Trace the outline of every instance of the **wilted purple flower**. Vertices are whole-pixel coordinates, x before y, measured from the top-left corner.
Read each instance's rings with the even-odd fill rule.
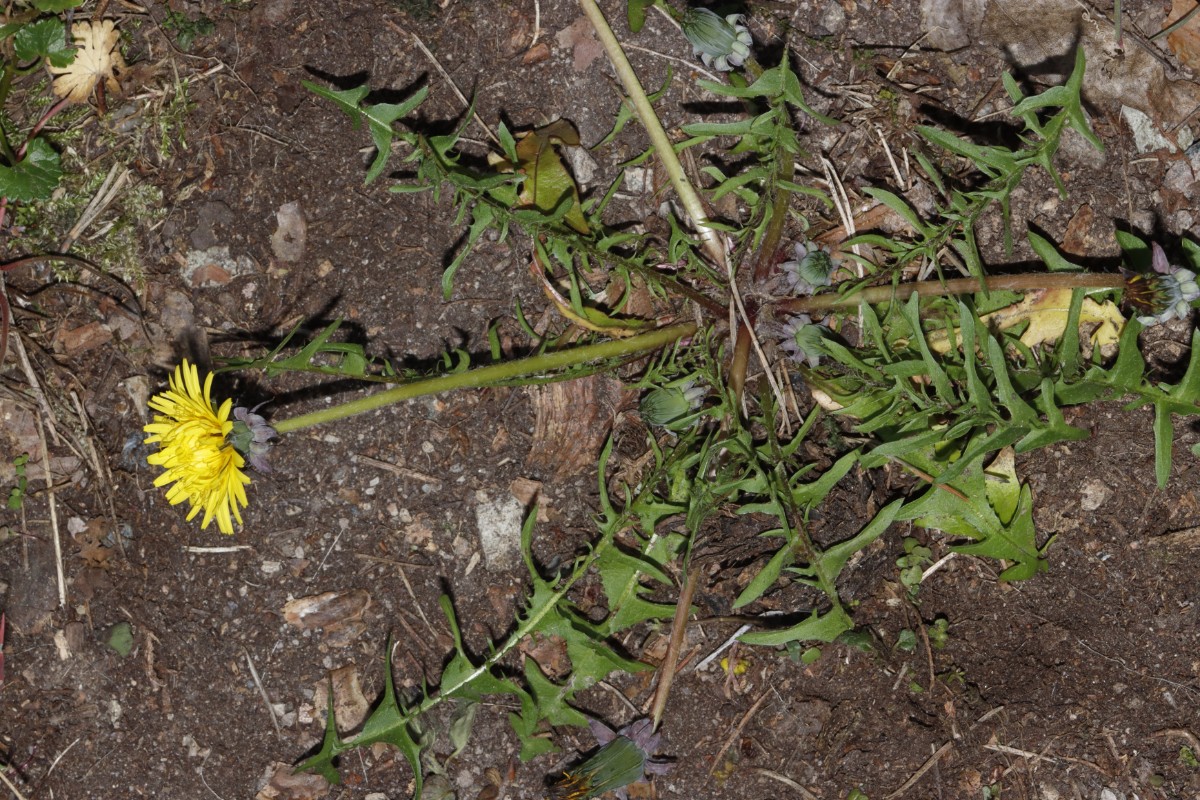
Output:
[[[634,783],[647,781],[647,776],[665,774],[674,766],[670,762],[652,757],[659,744],[660,735],[653,732],[652,722],[648,719],[640,719],[616,732],[597,720],[589,720],[589,728],[601,747],[598,751],[573,770],[567,770],[553,788],[552,795],[558,800],[587,800],[611,791],[621,800],[629,800],[626,787]]]

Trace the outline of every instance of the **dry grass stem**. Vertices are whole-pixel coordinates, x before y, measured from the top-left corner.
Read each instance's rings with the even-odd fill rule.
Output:
[[[760,708],[773,691],[773,687],[765,690],[751,707],[743,716],[713,759],[713,763],[709,771],[710,776],[716,770],[723,756],[732,745],[749,721]]]
[[[183,546],[184,552],[199,554],[211,554],[232,553],[253,548],[249,545],[234,545],[230,546]]]
[[[107,174],[103,183],[59,245],[59,252],[67,252],[82,235],[116,198],[129,181],[130,170],[114,163]]]
[[[249,653],[244,647],[243,652],[252,678],[267,709],[278,738],[282,736],[282,731],[276,713]]]
[[[1020,757],[1027,760],[1035,762],[1040,761],[1045,761],[1052,764],[1059,763],[1060,759],[1053,757],[1009,746],[997,744],[986,744],[981,747],[987,750]]]
[[[65,608],[67,601],[67,595],[60,530],[58,525],[56,493],[50,468],[49,453],[41,417],[37,416],[37,427],[44,471],[44,478],[46,483],[52,538],[54,548],[56,573],[59,603],[59,608]]]
[[[880,140],[883,147],[888,162],[892,170],[897,182],[897,187],[901,190],[906,190],[908,185],[897,164],[890,147],[881,127],[876,124],[874,129]]]
[[[60,752],[55,758],[47,770],[46,777],[50,775],[70,750],[81,741],[83,737],[78,737],[69,745]]]
[[[17,800],[28,800],[20,791],[6,776],[4,770],[0,770],[0,779],[11,792]]]
[[[43,389],[26,351],[22,337],[18,335],[11,338],[12,343],[20,361],[24,375],[29,383],[30,393],[36,400],[42,410],[46,426],[50,433],[51,438],[56,445],[61,443],[57,429],[54,423],[54,414],[51,408],[46,394]]]
[[[738,628],[736,632],[710,654],[698,663],[691,669],[698,671],[705,668],[724,652],[737,642],[739,637],[744,633],[752,629],[753,625],[745,624]]]
[[[361,461],[392,473],[404,478],[438,486],[442,484],[441,480],[425,473],[360,454],[356,457]]]
[[[921,578],[922,583],[939,569],[957,556],[957,552],[950,552],[934,563],[923,572]]]
[[[696,575],[697,570],[691,569],[688,573],[679,595],[673,620],[667,651],[659,667],[658,674],[658,682],[650,713],[654,730],[658,729],[673,682],[683,641],[686,634],[687,620],[691,610],[691,601],[695,591],[697,582]]]
[[[931,755],[913,775],[902,785],[896,790],[884,798],[884,800],[892,800],[903,795],[923,777],[928,771],[934,767],[943,756],[953,748],[953,741],[947,741]]]
[[[790,778],[779,773],[759,767],[751,767],[749,771],[777,781],[791,788],[798,793],[806,800],[819,800],[814,794]]]
[[[648,48],[624,42],[620,43],[624,49],[638,51],[661,59],[678,63],[687,67],[690,71],[694,71],[702,75],[715,82],[720,82],[720,77],[713,73],[687,59],[674,56],[667,54]]]
[[[390,20],[385,18],[384,23],[394,31],[402,36],[409,35],[466,108],[472,108],[472,105],[441,64],[415,32],[406,31]],[[472,117],[497,147],[502,147],[499,138],[473,109],[471,113]]]

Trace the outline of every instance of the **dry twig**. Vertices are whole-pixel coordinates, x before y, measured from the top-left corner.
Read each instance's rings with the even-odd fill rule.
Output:
[[[276,732],[277,737],[281,737],[282,733],[276,713],[249,653],[244,647],[243,649],[244,655],[252,678],[267,709]]]
[[[947,741],[931,755],[913,775],[901,786],[890,794],[886,796],[884,800],[892,800],[903,795],[923,777],[928,771],[934,767],[943,756],[953,748],[953,741]]]
[[[732,745],[753,715],[757,712],[772,692],[772,688],[768,688],[743,716],[714,758],[713,763],[709,771],[710,776],[715,771],[723,756]]]

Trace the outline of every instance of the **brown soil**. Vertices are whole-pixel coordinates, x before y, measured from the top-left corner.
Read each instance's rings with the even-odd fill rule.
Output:
[[[300,321],[308,332],[341,317],[346,337],[399,364],[424,368],[453,347],[486,354],[488,324],[512,317],[517,297],[532,320],[545,304],[527,274],[527,241],[484,242],[459,272],[452,301],[442,302],[438,281],[462,234],[446,197],[388,193],[388,178],[364,187],[368,137],[299,83],[368,84],[391,101],[430,86],[420,117],[443,130],[461,120],[464,108],[412,37],[417,34],[484,119],[519,129],[566,117],[590,145],[608,133],[618,102],[610,67],[585,33],[574,1],[384,0],[200,0],[170,9],[216,25],[182,51],[163,4],[108,6],[126,32],[128,60],[144,66],[129,97],[167,98],[187,80],[186,142],[163,157],[152,134],[141,147],[132,180],[162,188],[165,217],[138,230],[149,342],[120,306],[89,293],[53,292],[15,320],[62,432],[46,433],[59,484],[51,496],[36,477],[23,511],[0,516],[19,535],[0,539],[0,607],[8,612],[0,703],[0,772],[25,798],[253,798],[281,762],[291,765],[319,745],[323,686],[331,670],[355,664],[367,701],[381,695],[384,643],[392,636],[398,691],[434,685],[452,646],[438,598],[452,596],[467,642],[477,649],[508,631],[527,583],[523,565],[482,559],[475,510],[510,495],[517,479],[543,481],[537,557],[568,560],[593,532],[595,474],[529,461],[537,410],[531,389],[495,389],[422,400],[289,437],[274,453],[275,476],[254,480],[244,529],[225,538],[167,505],[139,446],[146,391],[157,391],[178,359],[257,354]],[[696,654],[677,678],[662,730],[676,769],[655,784],[661,798],[846,797],[856,787],[872,798],[1200,798],[1200,769],[1180,757],[1200,736],[1200,519],[1194,425],[1180,421],[1170,485],[1154,487],[1153,413],[1109,404],[1078,411],[1071,423],[1093,430],[1092,439],[1032,453],[1017,465],[1033,489],[1040,535],[1055,535],[1048,573],[1014,586],[997,582],[998,565],[959,555],[922,585],[919,606],[907,602],[895,565],[904,535],[920,536],[940,559],[947,546],[927,531],[891,530],[848,570],[845,591],[873,648],[832,645],[810,666],[778,650],[740,647],[729,655],[746,670],[691,669],[738,628],[720,619],[754,561],[724,566],[700,592],[685,651]],[[893,180],[881,133],[896,157],[914,141],[913,125],[984,117],[1007,64],[1003,42],[975,40],[949,52],[911,49],[923,34],[915,2],[848,0],[826,3],[751,3],[756,40],[777,55],[786,44],[818,110],[854,123],[806,133],[806,147],[835,163],[850,192]],[[1113,225],[1177,237],[1191,225],[1195,184],[1164,184],[1179,156],[1138,152],[1116,107],[1089,108],[1107,151],[1100,157],[1070,136],[1060,158],[1070,195],[1061,201],[1047,178],[1033,174],[1013,199],[1014,230],[1032,222],[1057,242],[1072,234],[1088,260],[1114,256]],[[593,742],[579,729],[548,730],[561,752],[521,764],[503,700],[480,709],[468,749],[447,764],[448,783],[461,799],[488,796],[488,770],[499,770],[504,798],[543,797],[547,779]],[[660,108],[669,128],[711,103],[692,78],[688,46],[661,17],[650,20],[630,56],[648,87],[673,79]],[[382,747],[343,758],[342,786],[262,796],[407,797],[413,775],[397,752]],[[287,417],[324,404],[299,377],[268,381],[219,377],[217,391]],[[363,616],[338,630],[301,630],[284,619],[289,600],[357,589],[370,598]],[[11,352],[3,372],[8,464],[37,435],[26,374]],[[622,725],[651,694],[640,674],[580,694],[587,712]],[[850,534],[863,524],[864,498],[886,490],[878,476],[850,476],[822,513],[825,529]],[[303,254],[285,262],[271,248],[279,208],[298,201],[308,222]],[[645,144],[632,124],[613,146],[594,152],[600,188]],[[88,116],[78,148],[96,160],[129,142]],[[941,617],[950,623],[944,648],[920,638],[911,653],[897,647],[901,631],[922,629]],[[52,520],[61,532],[68,603],[58,608]],[[44,269],[10,273],[10,290],[29,293],[49,281]],[[654,213],[653,187],[616,210],[632,220]],[[428,720],[439,759],[449,756],[447,711]],[[648,659],[662,632],[645,629],[622,645]],[[115,625],[130,624],[134,648],[124,657],[106,644]],[[988,259],[1006,261],[996,225],[981,234]],[[645,435],[634,419],[617,427],[631,451]],[[93,347],[84,335],[93,322],[119,333]],[[1126,10],[1152,33],[1159,8]],[[605,409],[629,408],[628,398],[603,387]],[[1169,336],[1153,353],[1167,362],[1179,357]],[[604,2],[610,20],[622,20],[624,3]],[[28,252],[19,237],[8,239],[9,256]]]

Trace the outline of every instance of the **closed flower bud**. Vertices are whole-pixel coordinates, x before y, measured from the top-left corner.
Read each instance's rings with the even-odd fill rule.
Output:
[[[651,425],[665,427],[671,430],[681,430],[691,424],[695,418],[692,412],[697,409],[706,393],[706,389],[689,381],[679,386],[665,386],[650,390],[642,399],[639,405],[639,411],[644,421]]]
[[[749,56],[753,40],[743,21],[743,16],[737,13],[723,18],[710,10],[702,8],[691,8],[683,15],[681,26],[686,37],[693,46],[695,56],[700,57],[704,64],[719,71],[729,71],[743,64]]]

